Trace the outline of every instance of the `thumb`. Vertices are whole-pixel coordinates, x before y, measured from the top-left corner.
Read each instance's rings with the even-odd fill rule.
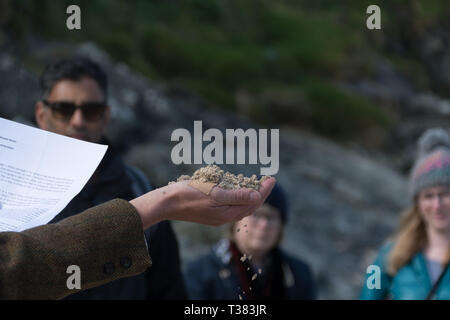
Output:
[[[263,181],[259,189],[259,192],[264,202],[266,199],[270,194],[276,183],[276,179],[272,177],[269,178],[264,181]]]

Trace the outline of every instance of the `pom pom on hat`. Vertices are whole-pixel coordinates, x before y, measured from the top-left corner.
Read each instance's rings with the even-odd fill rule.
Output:
[[[425,131],[419,139],[418,144],[418,157],[421,158],[440,148],[445,148],[450,149],[450,137],[448,133],[444,129],[440,128],[432,128]]]

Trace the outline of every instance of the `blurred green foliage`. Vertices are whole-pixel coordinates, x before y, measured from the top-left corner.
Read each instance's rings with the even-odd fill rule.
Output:
[[[126,62],[137,71],[147,76],[186,87],[200,95],[213,105],[225,109],[241,112],[235,93],[243,88],[255,97],[273,88],[295,88],[302,97],[286,117],[270,115],[274,110],[257,100],[245,113],[258,121],[267,122],[275,120],[281,123],[292,123],[292,115],[307,115],[312,128],[323,134],[343,137],[358,134],[373,126],[388,127],[391,123],[387,113],[364,98],[337,88],[332,84],[349,77],[371,72],[373,63],[371,51],[380,49],[365,27],[366,9],[373,1],[363,0],[336,1],[332,0],[147,0],[113,1],[108,0],[52,1],[0,0],[0,43],[5,40],[5,34],[17,41],[26,41],[29,34],[46,39],[72,41],[94,41],[109,53],[114,59]],[[377,3],[383,8],[382,17],[383,29],[395,30],[399,13],[415,10],[419,13],[414,23],[424,26],[448,17],[448,0],[384,0]],[[415,62],[391,55],[391,60],[405,72],[418,76],[417,84],[427,87],[429,83],[424,70]],[[65,26],[67,16],[66,9],[69,4],[79,4],[82,12],[82,31],[69,31]]]
[[[393,124],[387,113],[375,105],[367,98],[351,94],[325,82],[315,81],[311,81],[303,87],[306,95],[306,96],[313,106],[311,120],[313,128],[317,131],[330,136],[336,135],[344,138],[356,132],[363,132],[368,128],[375,126],[379,126],[385,128]]]

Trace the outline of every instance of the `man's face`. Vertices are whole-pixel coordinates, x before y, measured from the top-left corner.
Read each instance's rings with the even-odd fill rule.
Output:
[[[45,104],[41,101],[36,103],[35,114],[37,125],[42,129],[74,138],[96,143],[98,143],[103,135],[109,122],[110,112],[108,107],[100,108],[98,113],[98,117],[92,118],[88,117],[78,107],[73,114],[65,117]],[[61,80],[54,85],[46,100],[50,105],[61,102],[74,104],[77,106],[87,103],[86,107],[95,106],[91,103],[105,103],[105,98],[103,92],[97,82],[91,78],[87,77],[83,77],[79,80]]]

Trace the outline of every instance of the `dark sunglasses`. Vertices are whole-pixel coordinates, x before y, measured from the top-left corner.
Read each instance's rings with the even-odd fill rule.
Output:
[[[76,109],[80,109],[82,112],[84,118],[88,121],[95,121],[101,119],[103,116],[106,108],[106,104],[101,102],[87,102],[80,105],[75,105],[74,103],[61,101],[59,102],[50,102],[46,100],[43,100],[44,105],[45,105],[51,109],[53,114],[58,117],[64,120],[69,120],[73,115]]]

